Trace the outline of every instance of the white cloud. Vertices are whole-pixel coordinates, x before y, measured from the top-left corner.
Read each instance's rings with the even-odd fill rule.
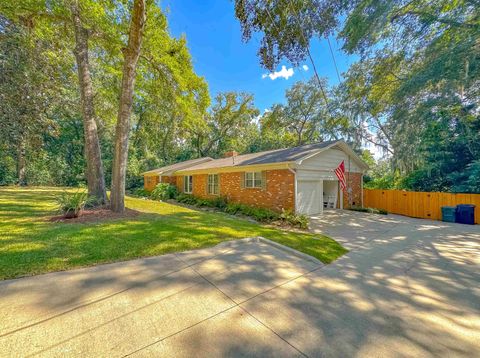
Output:
[[[287,69],[286,66],[283,65],[280,71],[278,71],[268,74],[262,74],[262,79],[264,79],[267,77],[268,77],[272,80],[274,80],[280,77],[286,79],[287,79],[292,76],[293,76],[294,72],[293,68],[291,68]]]
[[[304,64],[302,67],[304,71],[308,71],[309,69],[309,67],[308,66]]]

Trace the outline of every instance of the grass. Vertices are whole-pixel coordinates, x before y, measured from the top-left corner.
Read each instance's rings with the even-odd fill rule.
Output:
[[[61,188],[40,187],[28,188],[5,187],[0,189],[0,279],[7,279],[98,264],[214,246],[223,241],[256,236],[262,236],[315,257],[327,264],[348,251],[327,236],[285,231],[264,226],[220,213],[212,213],[194,210],[166,203],[127,197],[126,206],[142,213],[134,218],[126,218],[93,223],[54,223],[48,221],[48,217],[56,214],[55,196],[62,192]]]

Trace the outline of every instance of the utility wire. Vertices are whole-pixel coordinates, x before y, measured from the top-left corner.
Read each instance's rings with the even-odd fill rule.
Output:
[[[339,72],[336,61],[332,48],[328,35],[326,37],[328,44],[330,52],[332,57],[336,72],[337,76],[339,82],[341,82],[341,78]]]
[[[310,52],[309,47],[309,42],[307,42],[302,29],[301,24],[299,24],[299,27],[301,35],[303,39],[307,46],[306,45],[307,54],[309,58],[320,88],[326,104],[328,104],[328,98],[325,91],[323,87],[323,85],[319,76],[313,59]],[[273,25],[276,29],[279,34],[281,32],[280,31],[276,25],[276,24],[267,6],[265,8],[270,19]],[[291,9],[296,13],[293,8]],[[290,4],[291,6],[291,1]]]

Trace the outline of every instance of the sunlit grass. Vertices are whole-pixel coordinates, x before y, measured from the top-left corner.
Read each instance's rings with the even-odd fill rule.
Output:
[[[221,213],[215,213],[193,210],[175,205],[128,197],[126,201],[127,207],[142,212],[138,217],[84,224],[54,223],[47,221],[48,217],[56,214],[55,196],[64,189],[58,188],[26,188],[9,187],[0,189],[0,279],[5,279],[109,262],[125,260],[213,246],[223,241],[256,236],[262,236],[313,256],[326,263],[331,262],[347,251],[333,239],[320,235],[285,231],[260,225]]]

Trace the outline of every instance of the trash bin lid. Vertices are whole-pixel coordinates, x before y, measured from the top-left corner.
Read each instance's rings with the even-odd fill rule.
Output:
[[[471,204],[461,204],[457,205],[457,208],[475,208],[475,205]]]

